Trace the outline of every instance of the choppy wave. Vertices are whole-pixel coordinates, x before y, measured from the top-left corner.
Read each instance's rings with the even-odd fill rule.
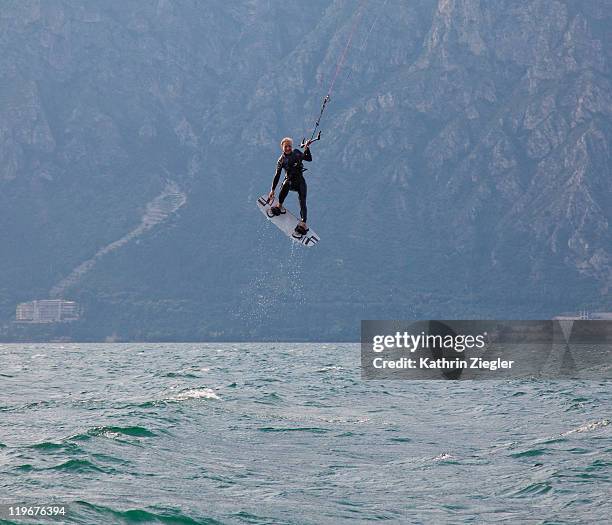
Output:
[[[574,433],[578,433],[591,432],[607,426],[610,424],[610,421],[606,419],[601,420],[587,423],[564,433],[561,435],[569,435]]]
[[[71,459],[51,467],[49,469],[71,472],[85,473],[86,472],[94,472],[109,473],[113,472],[113,469],[107,469],[98,465],[91,461],[84,459]]]
[[[316,427],[260,427],[258,431],[265,432],[302,432],[319,434],[329,432],[329,429],[322,428]]]
[[[124,524],[141,523],[152,523],[170,525],[223,525],[220,521],[213,518],[198,516],[190,516],[188,512],[180,508],[160,507],[153,506],[149,507],[120,509],[105,505],[84,501],[77,501],[70,505],[72,517],[75,523],[120,523]]]
[[[196,389],[190,389],[184,390],[174,395],[165,398],[165,400],[170,401],[182,401],[194,399],[214,399],[218,400],[221,398],[210,388],[198,388]]]
[[[79,441],[88,440],[94,437],[118,438],[125,437],[133,437],[137,438],[144,437],[154,437],[155,433],[142,426],[129,426],[125,427],[117,426],[96,426],[87,430],[86,432],[77,434],[71,437],[71,439]]]
[[[71,502],[72,514],[66,523],[203,523],[347,523],[371,521],[433,523],[492,522],[527,523],[537,514],[539,522],[564,522],[565,516],[579,516],[582,522],[605,522],[612,459],[612,426],[609,419],[610,389],[602,383],[517,381],[491,382],[361,381],[357,345],[285,345],[243,344],[219,345],[126,345],[106,344],[86,348],[29,346],[24,357],[14,345],[1,350],[5,369],[0,424],[0,488],[17,500],[62,497]],[[24,368],[33,352],[44,366]]]

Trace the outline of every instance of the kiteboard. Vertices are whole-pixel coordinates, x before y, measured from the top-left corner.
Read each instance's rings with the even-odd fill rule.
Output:
[[[274,224],[289,237],[295,241],[300,243],[305,246],[311,247],[318,243],[319,237],[311,228],[303,235],[295,231],[295,227],[298,225],[299,221],[291,212],[287,210],[279,215],[273,215],[267,195],[263,195],[257,199],[257,205],[261,212]]]

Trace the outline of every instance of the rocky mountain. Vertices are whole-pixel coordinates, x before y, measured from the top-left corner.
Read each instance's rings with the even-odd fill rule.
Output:
[[[0,338],[8,340],[36,338],[186,340],[211,339],[349,339],[358,337],[361,318],[548,318],[558,312],[586,307],[609,310],[612,281],[612,88],[612,0],[385,0],[288,0],[80,2],[27,0],[3,2],[0,16]],[[315,249],[292,246],[255,208],[255,198],[269,190],[281,138],[291,134],[297,141],[310,132],[351,34],[352,38],[322,121],[323,139],[313,145],[314,160],[307,173],[310,222],[323,239]],[[76,300],[83,306],[81,322],[39,326],[14,323],[16,303],[52,297]],[[293,193],[287,205],[298,209]]]

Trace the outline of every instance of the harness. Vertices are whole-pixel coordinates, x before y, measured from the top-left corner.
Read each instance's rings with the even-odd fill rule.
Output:
[[[292,187],[299,183],[304,171],[308,169],[303,167],[303,163],[301,158],[297,156],[294,149],[289,156],[283,155],[282,166],[286,173],[285,180],[289,180]]]

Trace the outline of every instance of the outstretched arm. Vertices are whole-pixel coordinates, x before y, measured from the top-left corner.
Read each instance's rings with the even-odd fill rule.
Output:
[[[310,152],[310,147],[308,146],[307,145],[304,149],[304,156],[301,158],[307,162],[309,162],[312,160],[312,156]]]
[[[272,184],[271,190],[268,198],[269,202],[273,202],[275,190],[279,181],[281,172],[282,170],[282,156],[278,161],[275,173]]]
[[[276,169],[271,188],[271,191],[274,192],[276,188],[280,178],[280,176],[282,169],[282,159],[279,159],[277,163]]]
[[[312,160],[312,156],[310,152],[310,145],[315,141],[313,140],[309,139],[300,147],[304,148],[304,153],[302,153],[302,160],[306,160],[304,161],[309,162]]]

